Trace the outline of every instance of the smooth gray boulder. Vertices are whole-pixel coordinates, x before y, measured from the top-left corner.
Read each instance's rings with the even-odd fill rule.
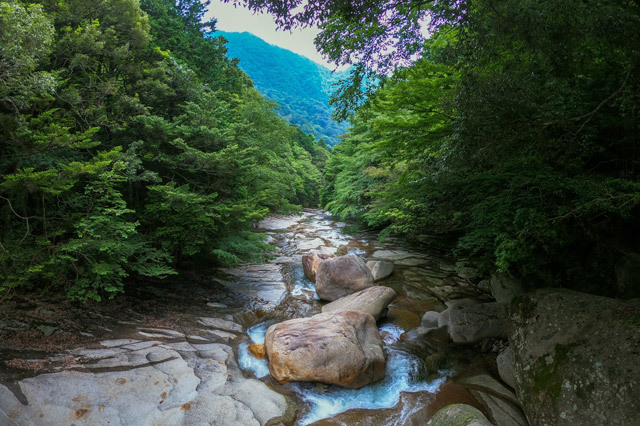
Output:
[[[453,404],[444,407],[437,411],[427,424],[430,426],[493,426],[491,422],[485,417],[483,413],[476,408],[466,404]]]
[[[636,424],[640,418],[640,406],[638,398],[640,387],[640,299],[619,300],[595,296],[568,290],[548,289],[524,294],[513,300],[511,307],[512,330],[509,338],[515,364],[516,392],[532,425],[627,425]]]
[[[486,338],[506,338],[509,330],[508,307],[504,304],[496,302],[489,303],[472,303],[455,305],[449,308],[440,315],[444,323],[448,317],[448,328],[450,336],[453,342],[460,343],[474,343]]]
[[[514,365],[513,355],[510,348],[507,348],[499,354],[496,359],[498,371],[500,378],[509,386],[514,389],[516,388]]]
[[[386,315],[387,306],[398,296],[392,288],[381,286],[373,286],[334,301],[322,307],[322,312],[355,311],[361,311],[371,314],[377,320]]]
[[[373,260],[366,263],[367,267],[370,269],[374,279],[374,281],[379,281],[389,276],[393,273],[394,267],[394,263],[389,261]]]
[[[497,302],[504,303],[510,303],[513,298],[523,293],[523,288],[521,282],[517,279],[508,274],[495,274],[491,276],[490,283],[491,294]]]
[[[324,313],[308,318],[294,319],[275,324],[268,328],[265,339],[265,344],[271,375],[282,383],[297,381],[308,381],[334,384],[349,388],[359,388],[378,381],[384,377],[386,362],[381,340],[374,318],[370,314],[358,311]]]
[[[440,314],[439,312],[431,311],[427,311],[423,316],[421,320],[421,327],[428,328],[435,328],[439,327],[439,322]]]
[[[316,278],[316,292],[321,299],[329,301],[333,301],[372,286],[373,282],[373,277],[369,269],[361,258],[354,254],[348,254],[343,256],[327,259],[321,262],[317,269]]]

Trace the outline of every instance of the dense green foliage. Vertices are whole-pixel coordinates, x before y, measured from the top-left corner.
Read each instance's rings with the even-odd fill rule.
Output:
[[[300,204],[314,204],[323,179],[316,165],[323,165],[329,153],[311,137],[278,117],[272,104],[256,92],[247,76],[228,57],[221,41],[203,36],[213,25],[201,22],[205,6],[196,1],[143,0],[144,14],[137,0],[45,0],[39,6],[16,0],[2,0],[0,10],[0,295],[10,294],[15,288],[40,288],[63,289],[71,298],[96,299],[122,291],[126,277],[165,277],[183,260],[195,257],[229,263],[260,258],[268,247],[261,236],[250,229],[270,211],[298,210]]]
[[[348,73],[343,71],[336,71],[332,73],[329,69],[293,52],[269,44],[249,33],[230,33],[219,31],[212,34],[227,39],[228,57],[240,59],[239,65],[253,80],[256,88],[264,95],[280,105],[279,113],[291,123],[302,129],[305,133],[309,133],[333,146],[339,142],[339,137],[347,131],[347,122],[338,123],[332,119],[333,108],[328,104],[336,83],[347,77]]]
[[[497,270],[514,272],[532,285],[559,285],[611,295],[620,294],[615,283],[615,266],[626,254],[639,251],[640,195],[640,3],[631,0],[577,1],[366,1],[356,4],[339,0],[324,2],[311,1],[297,9],[297,2],[247,0],[254,9],[266,9],[279,16],[282,24],[320,22],[323,32],[316,42],[339,63],[350,57],[360,61],[364,74],[393,63],[390,57],[378,59],[371,55],[386,41],[395,43],[399,50],[391,53],[401,60],[421,51],[421,59],[389,76],[364,103],[359,92],[346,88],[342,93],[343,113],[358,108],[351,134],[336,150],[325,168],[328,185],[322,198],[334,212],[413,237],[435,232],[456,236],[458,253],[477,263],[486,274]],[[434,35],[425,43],[414,30],[414,23],[426,13],[431,13]]]

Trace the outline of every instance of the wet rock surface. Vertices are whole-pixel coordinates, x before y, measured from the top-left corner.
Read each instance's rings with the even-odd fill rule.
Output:
[[[382,343],[374,318],[369,314],[357,311],[320,313],[312,317],[289,320],[271,326],[266,333],[265,344],[271,375],[281,382],[302,381],[311,381],[338,385],[350,388],[359,388],[378,381],[384,377],[386,363]]]
[[[407,247],[391,238],[380,244],[375,233],[363,232],[356,236],[343,234],[344,223],[331,221],[325,211],[307,210],[300,216],[275,216],[260,223],[259,230],[268,234],[269,243],[277,247],[272,263],[211,270],[199,265],[188,265],[178,278],[129,288],[125,296],[93,305],[76,307],[62,299],[47,302],[16,298],[0,305],[0,424],[99,424],[210,424],[214,425],[303,424],[322,418],[340,418],[340,409],[323,411],[323,404],[344,404],[349,413],[360,412],[363,419],[374,418],[382,424],[419,424],[426,422],[442,399],[439,388],[444,372],[439,372],[440,349],[432,348],[425,354],[406,349],[401,334],[418,326],[425,311],[444,311],[444,302],[461,297],[482,298],[482,292],[457,275],[455,264]],[[283,386],[270,377],[265,360],[249,354],[249,344],[262,345],[267,326],[293,318],[310,317],[320,312],[322,306],[311,281],[304,276],[300,257],[313,252],[341,255],[353,254],[368,260],[394,261],[394,272],[383,281],[399,295],[388,307],[388,315],[377,324],[385,337],[384,352],[393,366],[382,382],[356,390],[324,385],[299,386],[295,384]],[[474,398],[456,393],[446,401],[474,403]],[[368,409],[360,408],[363,401],[379,401]],[[243,363],[261,363],[264,373]],[[439,359],[427,368],[421,360]],[[124,420],[127,413],[135,422]]]
[[[233,348],[227,344],[198,339],[194,341],[179,331],[167,329],[163,335],[172,337],[161,340],[147,340],[127,339],[101,341],[96,347],[70,350],[69,355],[83,362],[72,369],[40,375],[22,380],[13,392],[8,387],[0,386],[0,407],[9,419],[21,425],[43,425],[62,424],[89,425],[212,424],[229,425],[263,425],[271,419],[281,417],[287,410],[287,400],[257,380],[244,378],[235,360]],[[251,393],[261,397],[251,399]]]

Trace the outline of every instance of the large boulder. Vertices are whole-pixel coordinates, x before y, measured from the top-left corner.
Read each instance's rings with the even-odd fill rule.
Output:
[[[384,377],[386,363],[382,347],[382,343],[374,318],[369,314],[357,311],[322,313],[309,318],[293,319],[273,325],[267,330],[265,344],[271,375],[282,383],[294,381],[312,381],[338,385],[350,388],[358,388],[380,380]]]
[[[640,384],[640,299],[623,301],[565,290],[540,290],[533,293],[524,294],[513,300],[511,305],[513,329],[510,335],[510,345],[515,364],[516,392],[532,425],[626,425],[637,424],[640,414],[638,399]]]
[[[373,277],[369,269],[361,258],[354,254],[349,254],[342,256],[328,259],[320,263],[316,276],[316,292],[321,299],[329,301],[333,301],[372,286],[373,282]]]
[[[434,415],[428,423],[429,426],[492,426],[492,424],[478,409],[466,404],[453,404],[444,407],[435,413]]]
[[[517,279],[506,273],[496,274],[491,276],[490,283],[490,290],[492,295],[497,302],[504,303],[510,303],[513,298],[523,293],[522,283]]]
[[[320,253],[313,253],[302,256],[302,264],[304,273],[311,281],[315,283],[317,270],[319,265],[322,261],[334,256],[330,254]]]
[[[366,262],[367,266],[371,271],[374,281],[379,281],[391,275],[394,269],[394,262],[376,260]]]
[[[496,359],[498,373],[501,379],[508,385],[515,390],[516,384],[515,379],[514,364],[513,355],[510,348],[508,347],[498,355]]]
[[[439,319],[439,323],[448,325],[449,334],[453,342],[460,343],[474,343],[488,337],[495,338],[506,338],[509,328],[508,310],[507,305],[496,302],[489,303],[473,303],[459,304],[452,306],[441,313]]]
[[[334,301],[322,307],[322,312],[355,311],[361,311],[371,314],[377,320],[386,313],[386,308],[397,296],[396,292],[391,288],[382,286],[373,286]]]

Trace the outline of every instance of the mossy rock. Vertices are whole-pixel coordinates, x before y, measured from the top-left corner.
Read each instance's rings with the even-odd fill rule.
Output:
[[[429,426],[492,426],[491,422],[485,417],[481,411],[467,404],[451,404],[437,411],[428,423]]]
[[[618,300],[565,290],[540,290],[520,296],[511,303],[512,330],[509,339],[513,355],[516,389],[525,413],[532,424],[574,425],[578,424],[601,425],[619,425],[636,424],[640,414],[640,407],[637,403],[637,390],[640,385],[640,325],[635,319],[640,315],[640,300]]]

